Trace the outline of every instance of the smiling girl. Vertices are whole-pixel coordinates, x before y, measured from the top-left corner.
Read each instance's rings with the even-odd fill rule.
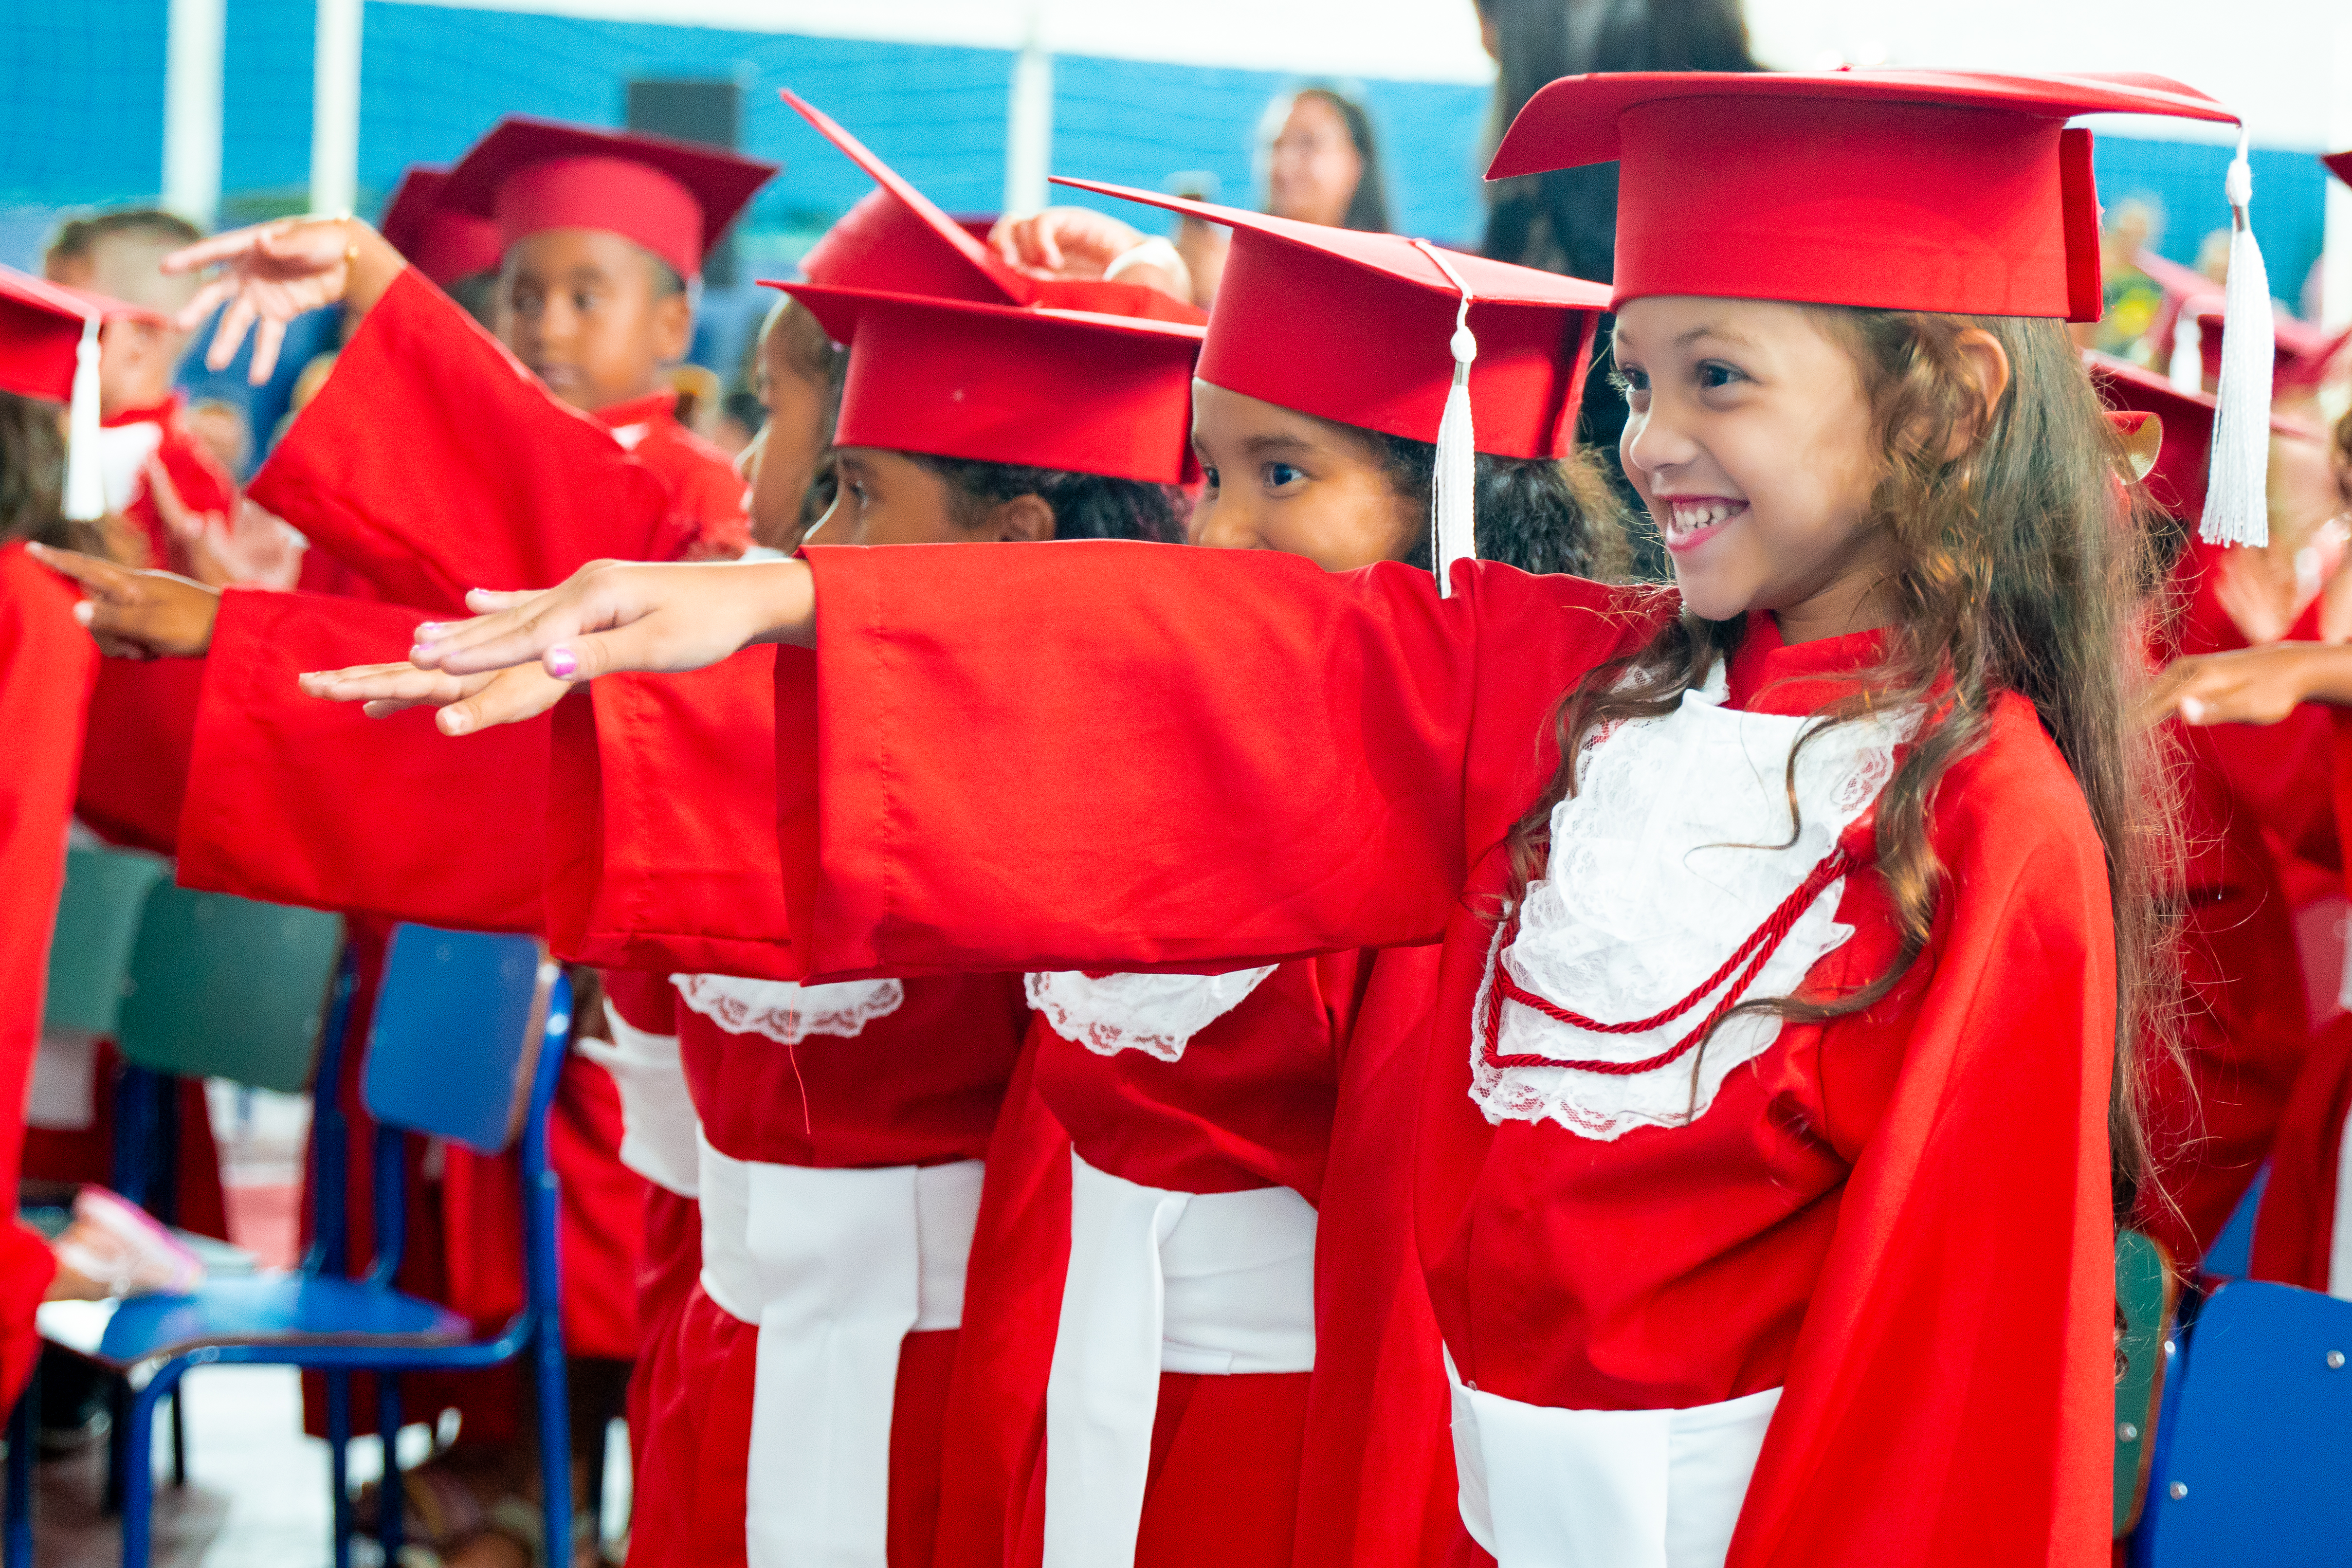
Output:
[[[881,571],[852,551],[742,568],[608,567],[471,624],[420,628],[419,665],[455,674],[533,659],[560,679],[698,665],[762,637],[816,648],[815,748],[780,736],[782,851],[796,943],[818,975],[960,969],[1226,969],[1312,952],[1444,939],[1420,1120],[1408,1134],[1422,1259],[1451,1366],[1463,1521],[1504,1564],[2095,1563],[2107,1557],[2113,1380],[2112,1215],[2138,1182],[2134,1051],[2164,963],[2149,912],[2168,818],[2134,718],[2140,562],[2121,451],[2061,325],[2096,312],[2095,209],[2082,112],[2231,116],[2169,82],[1892,72],[1572,78],[1538,94],[1504,142],[1496,174],[1621,159],[1616,353],[1630,400],[1624,458],[1672,547],[1678,596],[1456,565],[1448,598],[1394,566],[1337,577],[1276,558],[1150,551],[930,551]],[[444,710],[458,733],[541,701],[522,680]]]

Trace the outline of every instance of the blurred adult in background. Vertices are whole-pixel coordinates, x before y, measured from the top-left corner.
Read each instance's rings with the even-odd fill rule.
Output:
[[[1312,84],[1277,98],[1269,107],[1263,124],[1262,145],[1267,184],[1266,212],[1274,216],[1330,226],[1386,233],[1391,227],[1382,171],[1369,115],[1357,98],[1333,84]]]
[[[1495,144],[1538,89],[1559,77],[1590,72],[1755,70],[1740,0],[1475,0],[1484,47],[1498,67],[1488,142]],[[1486,187],[1490,213],[1481,251],[1490,258],[1601,282],[1613,282],[1619,165],[1611,162],[1496,183]],[[1617,446],[1625,423],[1625,401],[1611,384],[1610,321],[1604,317],[1582,401],[1579,435],[1602,455],[1620,494],[1638,510],[1633,492],[1624,478]],[[1633,530],[1634,574],[1655,579],[1667,575],[1664,554],[1651,530]]]

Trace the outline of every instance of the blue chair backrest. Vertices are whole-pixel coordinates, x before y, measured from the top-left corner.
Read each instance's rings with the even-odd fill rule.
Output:
[[[2352,1303],[2287,1286],[2242,1280],[2223,1286],[2206,1304],[2189,1337],[2176,1401],[2168,1401],[2145,1510],[2134,1538],[2134,1562],[2142,1568],[2338,1568],[2352,1557],[2352,1479],[2346,1457],[2352,1452]]]
[[[378,1122],[441,1137],[488,1154],[506,1150],[522,1127],[559,969],[532,937],[453,931],[405,923],[395,930],[388,949],[369,1042],[363,1081],[363,1100]]]
[[[75,847],[68,850],[66,872],[50,947],[43,1024],[46,1030],[76,1029],[97,1035],[114,1034],[134,942],[149,894],[168,868],[155,856],[95,847]]]

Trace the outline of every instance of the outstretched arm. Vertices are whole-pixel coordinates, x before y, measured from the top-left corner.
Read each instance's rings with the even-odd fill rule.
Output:
[[[767,563],[651,564],[593,562],[555,590],[534,594],[472,593],[467,605],[484,613],[467,622],[422,624],[409,666],[368,666],[305,675],[304,690],[331,700],[368,702],[373,713],[416,704],[441,707],[436,721],[444,734],[458,735],[534,717],[551,707],[572,683],[626,670],[673,674],[707,668],[757,642],[814,646],[814,590],[807,565],[792,560]]]

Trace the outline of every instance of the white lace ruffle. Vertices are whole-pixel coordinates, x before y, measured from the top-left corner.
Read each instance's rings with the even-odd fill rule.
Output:
[[[759,1034],[789,1047],[813,1035],[854,1037],[870,1022],[896,1012],[905,1002],[903,984],[897,978],[812,985],[708,973],[671,975],[672,984],[688,1006],[734,1034]]]
[[[1651,1017],[1701,985],[1811,874],[1892,776],[1894,750],[1916,723],[1914,713],[1831,725],[1799,753],[1794,784],[1801,818],[1792,843],[1787,790],[1790,752],[1819,720],[1725,709],[1721,669],[1671,714],[1616,725],[1585,752],[1580,791],[1554,808],[1547,877],[1528,886],[1511,947],[1491,946],[1474,1021],[1483,1026],[1498,962],[1517,985],[1595,1020]],[[1642,1073],[1619,1075],[1550,1067],[1489,1068],[1483,1058],[1484,1027],[1473,1027],[1471,1097],[1491,1121],[1551,1120],[1580,1136],[1609,1142],[1637,1126],[1680,1127],[1706,1110],[1730,1072],[1761,1054],[1780,1033],[1780,1021],[1770,1015],[1738,1015],[1720,1026],[1700,1051]],[[1700,1024],[1738,979],[1737,971],[1683,1016],[1640,1034],[1596,1034],[1504,1002],[1497,1053],[1614,1062],[1640,1061],[1667,1051]],[[1742,995],[1786,995],[1853,931],[1833,920],[1845,883],[1839,878],[1810,903]]]
[[[1024,977],[1029,1003],[1060,1036],[1105,1057],[1133,1048],[1171,1063],[1180,1060],[1191,1038],[1239,1005],[1276,970],[1272,965],[1213,975],[1170,973],[1117,973],[1095,978],[1081,972],[1031,973]]]

